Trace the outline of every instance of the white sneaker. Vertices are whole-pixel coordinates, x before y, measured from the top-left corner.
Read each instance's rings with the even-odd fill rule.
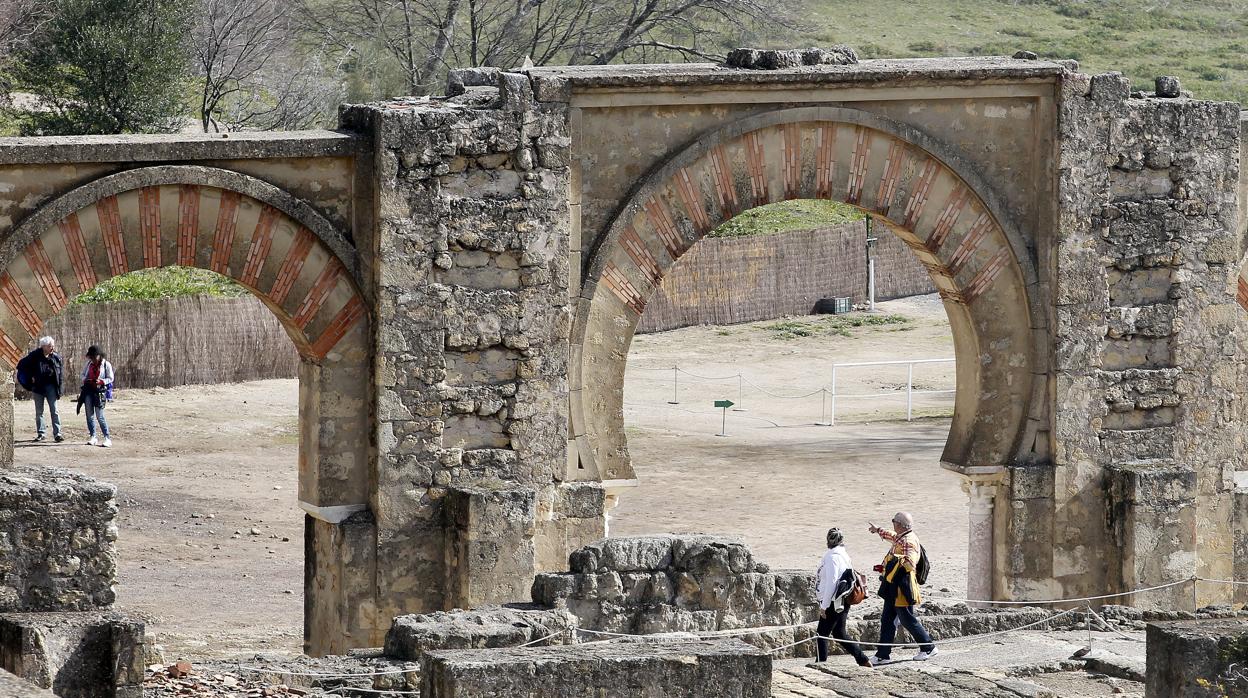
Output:
[[[890,664],[896,662],[897,660],[890,658],[881,658],[871,654],[868,659],[871,666],[881,666]]]
[[[91,435],[86,445],[93,446],[97,445],[97,438],[95,435]]]
[[[924,661],[928,659],[937,654],[937,648],[933,646],[933,649],[929,652],[919,651],[913,658],[914,661]]]
[[[107,437],[105,437],[100,445],[105,448],[110,447],[112,446],[111,438]]]

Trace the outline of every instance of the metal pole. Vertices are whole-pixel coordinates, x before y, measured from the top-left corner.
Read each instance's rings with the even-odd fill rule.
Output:
[[[679,373],[678,365],[673,365],[673,399],[667,402],[669,404],[679,404],[678,397],[678,371]]]
[[[912,405],[913,383],[913,369],[914,363],[909,363],[908,368],[907,395],[907,421],[912,421]]]
[[[726,415],[728,408],[722,408],[722,415],[721,432],[715,436],[723,437],[727,437],[726,428]]]
[[[821,404],[821,416],[820,421],[814,423],[819,426],[831,426],[831,424],[828,420],[827,415],[827,388],[820,388]]]
[[[738,373],[738,397],[737,406],[732,407],[733,411],[746,411],[746,408],[742,407],[743,401],[743,374]]]
[[[829,425],[835,425],[836,401],[836,387],[837,369],[836,364],[833,364],[831,374],[830,414]]]
[[[876,310],[875,305],[875,261],[873,257],[868,260],[868,281],[869,303],[869,309],[872,313]]]

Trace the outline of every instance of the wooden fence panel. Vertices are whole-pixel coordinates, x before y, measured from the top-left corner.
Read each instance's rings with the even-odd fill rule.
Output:
[[[639,323],[638,332],[653,332],[694,325],[724,325],[811,313],[818,299],[850,296],[856,304],[867,299],[867,267],[865,227],[861,221],[831,227],[772,235],[732,238],[706,238],[697,243],[673,265],[648,303]],[[875,249],[877,301],[934,292],[930,278],[903,241],[884,229],[877,228],[878,238]]]
[[[144,388],[296,377],[299,360],[294,345],[273,313],[253,296],[234,298],[191,297],[156,301],[130,301],[72,306],[46,323],[41,335],[52,335],[66,364],[66,385],[76,387],[86,347],[95,343],[103,348],[114,365],[117,388]]]

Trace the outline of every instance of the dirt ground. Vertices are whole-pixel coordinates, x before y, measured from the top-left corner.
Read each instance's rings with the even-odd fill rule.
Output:
[[[612,536],[659,532],[721,532],[742,535],[760,558],[775,567],[815,568],[824,550],[824,532],[833,525],[844,530],[849,551],[859,567],[869,569],[886,550],[881,541],[866,530],[869,521],[885,526],[899,509],[911,511],[932,563],[931,588],[965,592],[967,503],[956,476],[939,466],[953,404],[952,394],[930,395],[916,401],[915,422],[905,422],[907,366],[839,368],[838,395],[893,392],[892,399],[838,399],[836,426],[817,426],[826,417],[822,394],[790,399],[765,395],[804,395],[829,385],[832,363],[951,358],[954,348],[942,305],[932,295],[877,304],[878,312],[907,316],[909,323],[851,329],[849,337],[830,335],[777,339],[769,321],[731,327],[697,327],[635,337],[626,374],[625,422],[639,487],[624,493],[609,522]],[[916,365],[915,389],[953,389],[953,363]],[[725,414],[712,403],[718,399],[730,399],[747,410],[726,412],[727,437],[718,437]],[[680,366],[676,405],[672,405],[672,365]],[[745,381],[739,398],[737,372]]]
[[[914,511],[933,562],[933,589],[964,590],[966,504],[955,477],[939,468],[939,456],[948,426],[947,417],[856,424],[866,418],[904,417],[905,400],[839,400],[836,427],[813,426],[823,418],[819,395],[799,399],[773,398],[738,380],[707,381],[680,374],[679,405],[669,405],[673,361],[691,373],[709,377],[738,374],[777,395],[808,393],[826,385],[832,362],[952,357],[952,345],[939,301],[926,297],[882,304],[881,311],[907,315],[910,323],[853,329],[848,336],[778,338],[767,322],[724,328],[693,328],[637,337],[630,359],[626,393],[626,425],[640,483],[611,514],[611,534],[705,531],[743,534],[761,559],[777,567],[814,567],[821,553],[824,530],[830,525],[842,526],[859,567],[869,567],[884,549],[864,531],[868,521],[884,524],[898,508]],[[297,653],[302,647],[302,515],[296,500],[297,382],[276,381],[121,392],[107,410],[115,446],[108,450],[86,446],[85,422],[68,405],[64,419],[68,441],[59,445],[33,444],[33,405],[17,402],[17,461],[68,467],[117,484],[120,513],[118,608],[146,617],[168,657],[224,657],[256,650]],[[904,394],[906,372],[903,368],[842,370],[837,386],[841,395],[889,390]],[[930,389],[952,388],[952,363],[917,367],[915,381]],[[916,402],[916,415],[949,414],[953,400],[947,394]],[[721,417],[712,400],[737,399],[748,411],[728,413],[728,437],[716,437]]]
[[[303,519],[297,504],[297,382],[290,379],[237,384],[124,391],[106,408],[115,446],[110,449],[86,446],[85,419],[74,415],[72,403],[62,409],[67,439],[63,444],[33,444],[33,404],[27,400],[16,403],[16,461],[68,467],[118,485],[118,608],[147,618],[169,658],[231,655],[246,650],[302,651]]]

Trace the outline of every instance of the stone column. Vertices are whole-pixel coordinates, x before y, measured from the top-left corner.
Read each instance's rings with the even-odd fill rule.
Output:
[[[993,529],[994,503],[1000,481],[1000,475],[971,477],[963,475],[962,488],[969,496],[967,599],[993,599],[992,579],[994,574],[993,559],[994,550]]]

